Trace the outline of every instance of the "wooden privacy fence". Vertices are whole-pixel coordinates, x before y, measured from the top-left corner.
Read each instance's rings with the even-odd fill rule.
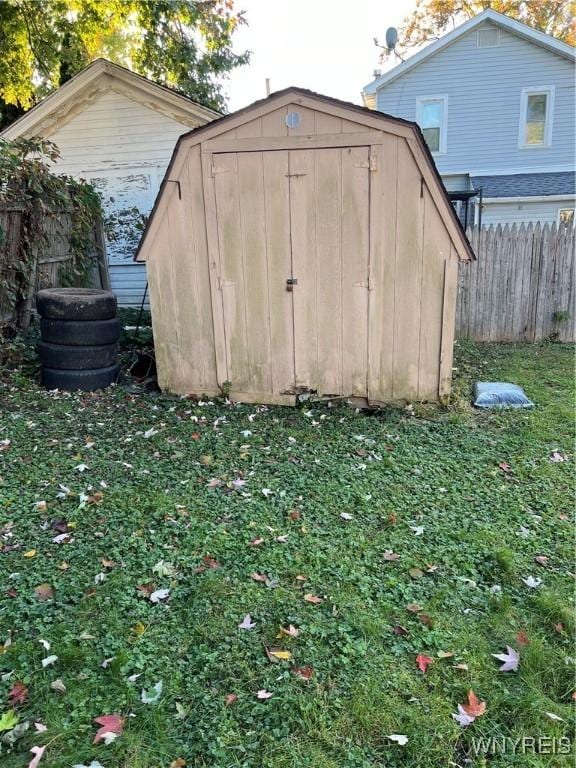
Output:
[[[43,242],[36,246],[37,255],[32,255],[30,279],[24,296],[17,297],[11,288],[18,270],[18,265],[23,256],[22,249],[26,247],[23,238],[25,221],[24,217],[38,214],[32,214],[15,205],[1,205],[0,210],[0,324],[14,324],[23,328],[27,327],[36,291],[42,288],[62,286],[62,279],[72,257],[69,239],[71,220],[70,214],[66,212],[42,217],[41,226],[45,236]],[[96,257],[94,267],[88,281],[89,287],[101,287],[109,289],[110,285],[107,265],[102,221],[97,221],[94,226],[93,239]]]
[[[536,341],[547,338],[568,342],[575,341],[574,305],[575,301],[575,231],[573,226],[543,225],[539,224],[475,227],[467,231],[478,261],[460,264],[459,271],[456,324],[456,337],[482,341]]]

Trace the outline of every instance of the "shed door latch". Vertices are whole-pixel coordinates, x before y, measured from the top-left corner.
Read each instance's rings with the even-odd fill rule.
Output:
[[[293,286],[298,284],[298,279],[296,278],[288,278],[286,281],[286,286],[287,286],[286,290],[290,292],[293,291]]]

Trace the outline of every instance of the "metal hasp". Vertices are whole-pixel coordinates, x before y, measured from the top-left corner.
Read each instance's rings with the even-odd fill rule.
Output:
[[[287,291],[293,291],[293,286],[298,284],[298,279],[294,278],[290,278],[286,279]]]

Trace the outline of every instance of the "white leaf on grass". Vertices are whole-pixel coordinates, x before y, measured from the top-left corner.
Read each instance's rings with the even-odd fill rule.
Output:
[[[507,645],[505,654],[492,654],[493,657],[504,663],[498,670],[503,672],[508,671],[517,671],[520,658],[518,651]]]
[[[246,438],[251,436],[252,435],[252,431],[248,429],[241,431],[242,436]]]
[[[37,768],[42,758],[44,752],[46,748],[46,745],[41,747],[37,746],[33,746],[30,751],[34,756],[28,765],[28,768]]]
[[[58,659],[59,658],[55,655],[51,655],[41,660],[42,666],[45,668],[55,663]]]
[[[62,694],[66,693],[66,687],[62,680],[61,679],[57,679],[50,684],[50,688],[56,692]]]
[[[56,536],[52,539],[53,543],[60,544],[62,544],[68,542],[71,538],[70,534],[68,533],[63,533]]]
[[[104,768],[104,767],[99,761],[93,760],[89,765],[81,764],[76,764],[72,767],[74,768]]]
[[[541,585],[542,581],[540,578],[536,578],[531,575],[526,578],[522,578],[522,580],[527,587],[532,588],[537,588]]]
[[[546,716],[551,720],[554,721],[565,722],[563,718],[551,712],[545,712]]]
[[[452,715],[453,719],[457,722],[463,727],[470,725],[475,719],[475,717],[467,714],[463,708],[462,705],[458,705],[458,713],[453,713]]]
[[[78,465],[74,468],[79,472],[82,473],[89,469],[88,465],[82,463]]]
[[[252,620],[250,614],[246,614],[241,623],[238,624],[238,628],[244,630],[249,630],[253,629],[256,625]]]
[[[38,640],[39,644],[40,642],[45,649],[45,650],[49,651],[51,646],[50,647],[50,643],[46,640],[41,638]]]
[[[263,495],[267,498],[274,492],[271,489],[267,488],[263,488],[261,491]]]
[[[156,604],[163,600],[167,599],[170,594],[170,589],[160,589],[151,593],[149,598],[152,603]]]
[[[36,732],[42,733],[48,731],[47,726],[40,722],[34,722],[34,725]]]
[[[152,572],[162,577],[166,576],[169,577],[173,576],[175,573],[175,568],[172,563],[161,560],[152,567]]]
[[[423,535],[424,531],[424,527],[422,526],[410,526],[411,529],[417,537]]]
[[[408,742],[408,738],[406,735],[398,734],[392,734],[387,737],[391,740],[395,742],[402,746],[403,746]]]
[[[274,692],[270,692],[265,689],[262,689],[258,691],[256,695],[258,699],[262,700],[266,700],[272,697]]]
[[[163,687],[163,682],[159,681],[148,691],[142,688],[141,697],[141,701],[146,704],[155,704],[159,699],[162,693]]]
[[[353,515],[349,513],[343,512],[340,513],[340,518],[346,521],[349,521],[353,519]]]
[[[155,428],[150,428],[144,432],[144,438],[147,439],[157,434],[158,434],[158,430],[154,429]]]

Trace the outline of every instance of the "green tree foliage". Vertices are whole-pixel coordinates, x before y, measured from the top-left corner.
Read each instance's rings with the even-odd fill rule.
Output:
[[[405,20],[400,33],[402,48],[406,51],[437,39],[458,25],[479,14],[488,8],[522,22],[536,29],[551,35],[572,45],[576,44],[576,28],[573,21],[576,4],[570,0],[418,0],[415,10]]]
[[[219,80],[235,67],[247,63],[248,53],[236,54],[232,48],[233,33],[244,20],[242,13],[234,10],[233,0],[154,0],[41,0],[3,0],[0,5],[0,124],[6,125],[50,92],[57,88],[98,57],[105,57],[155,81],[178,90],[208,107],[223,110],[225,105]]]

